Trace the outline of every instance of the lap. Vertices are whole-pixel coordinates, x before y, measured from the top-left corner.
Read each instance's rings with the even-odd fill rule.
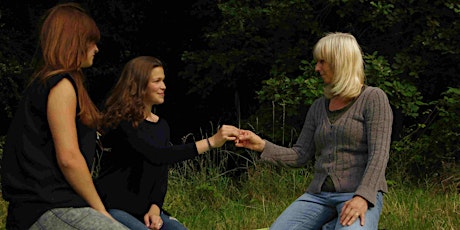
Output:
[[[127,230],[127,228],[121,224],[107,217],[101,213],[89,207],[82,208],[58,208],[49,210],[42,215],[30,228],[31,230],[42,229],[60,229],[65,230],[69,229],[76,230],[74,229],[89,230],[107,230],[111,229],[116,230]]]
[[[148,229],[143,222],[142,222],[130,214],[122,210],[116,209],[109,209],[108,211],[112,216],[115,219],[132,230],[146,230]]]
[[[143,230],[148,229],[143,222],[126,212],[118,209],[110,209],[109,212],[114,218],[132,230]],[[175,218],[170,216],[163,212],[161,212],[160,216],[163,222],[163,226],[162,229],[175,230],[186,230],[188,229]]]
[[[304,230],[313,229],[377,229],[379,219],[383,204],[383,193],[377,193],[377,203],[375,207],[370,207],[366,213],[366,225],[361,227],[358,220],[351,226],[341,226],[338,218],[342,207],[345,202],[353,197],[354,193],[327,193],[324,192],[316,194],[304,193],[286,208],[271,226],[269,230],[284,229],[300,229]]]

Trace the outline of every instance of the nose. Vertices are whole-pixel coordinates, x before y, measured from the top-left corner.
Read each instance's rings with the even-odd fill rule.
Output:
[[[95,51],[94,52],[95,54],[99,52],[99,49],[97,45],[95,47]]]
[[[320,71],[321,65],[318,61],[315,66],[315,71],[318,72]]]

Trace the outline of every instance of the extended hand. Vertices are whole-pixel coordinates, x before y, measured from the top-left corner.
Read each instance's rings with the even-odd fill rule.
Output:
[[[239,132],[238,138],[235,142],[235,146],[247,148],[256,151],[261,152],[264,150],[265,146],[265,141],[257,135],[251,131],[247,130],[242,130],[242,128]]]
[[[239,129],[231,125],[223,125],[218,131],[218,132],[211,137],[209,138],[212,145],[212,147],[217,148],[215,147],[220,147],[225,144],[226,141],[233,140],[233,141],[237,139],[237,137],[239,134]]]

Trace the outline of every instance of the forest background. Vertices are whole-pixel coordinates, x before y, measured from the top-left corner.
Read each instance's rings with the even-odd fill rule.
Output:
[[[198,136],[212,132],[221,124],[230,124],[252,130],[276,143],[291,146],[300,132],[306,112],[314,99],[322,95],[322,83],[315,71],[311,53],[312,47],[324,33],[337,31],[353,33],[362,47],[366,63],[367,84],[380,87],[387,93],[395,115],[392,148],[388,171],[405,180],[429,180],[450,188],[459,189],[460,115],[460,3],[456,0],[383,0],[377,1],[355,0],[330,0],[320,1],[298,0],[219,0],[165,1],[144,0],[134,1],[108,0],[78,0],[91,14],[100,28],[102,37],[93,67],[85,69],[90,95],[97,104],[101,104],[127,61],[139,55],[153,55],[166,62],[166,102],[157,107],[155,112],[166,118],[171,126],[173,145],[185,141],[189,135]],[[13,114],[32,70],[31,64],[37,45],[37,25],[43,12],[60,1],[48,1],[1,0],[0,6],[0,127],[1,145]]]

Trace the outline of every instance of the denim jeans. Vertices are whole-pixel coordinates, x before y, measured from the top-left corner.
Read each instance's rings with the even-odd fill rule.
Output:
[[[129,228],[129,229],[134,230],[144,230],[148,229],[143,222],[142,222],[133,216],[126,212],[121,210],[115,209],[109,209],[108,211],[115,219]],[[168,215],[161,211],[160,216],[163,222],[163,224],[161,228],[161,230],[187,230],[187,228],[183,225],[175,218]]]
[[[30,230],[44,230],[46,229],[73,230],[77,229],[82,230],[128,230],[125,226],[111,219],[99,212],[92,208],[88,207],[82,208],[58,208],[49,210],[42,215],[30,228]]]
[[[338,193],[322,192],[317,194],[305,193],[298,198],[287,208],[282,213],[269,228],[271,230],[316,230],[321,229],[325,230],[334,229],[344,229],[351,230],[358,229],[362,230],[366,229],[371,230],[377,230],[379,219],[383,206],[383,193],[379,192],[377,195],[377,201],[375,206],[367,209],[364,226],[360,226],[360,219],[356,220],[351,226],[343,226],[341,225],[338,217],[345,202],[349,200],[353,197],[354,193]]]
[[[126,212],[118,209],[109,209],[108,211],[112,217],[121,223],[126,226],[131,230],[148,230],[147,226],[142,222],[133,216]]]

